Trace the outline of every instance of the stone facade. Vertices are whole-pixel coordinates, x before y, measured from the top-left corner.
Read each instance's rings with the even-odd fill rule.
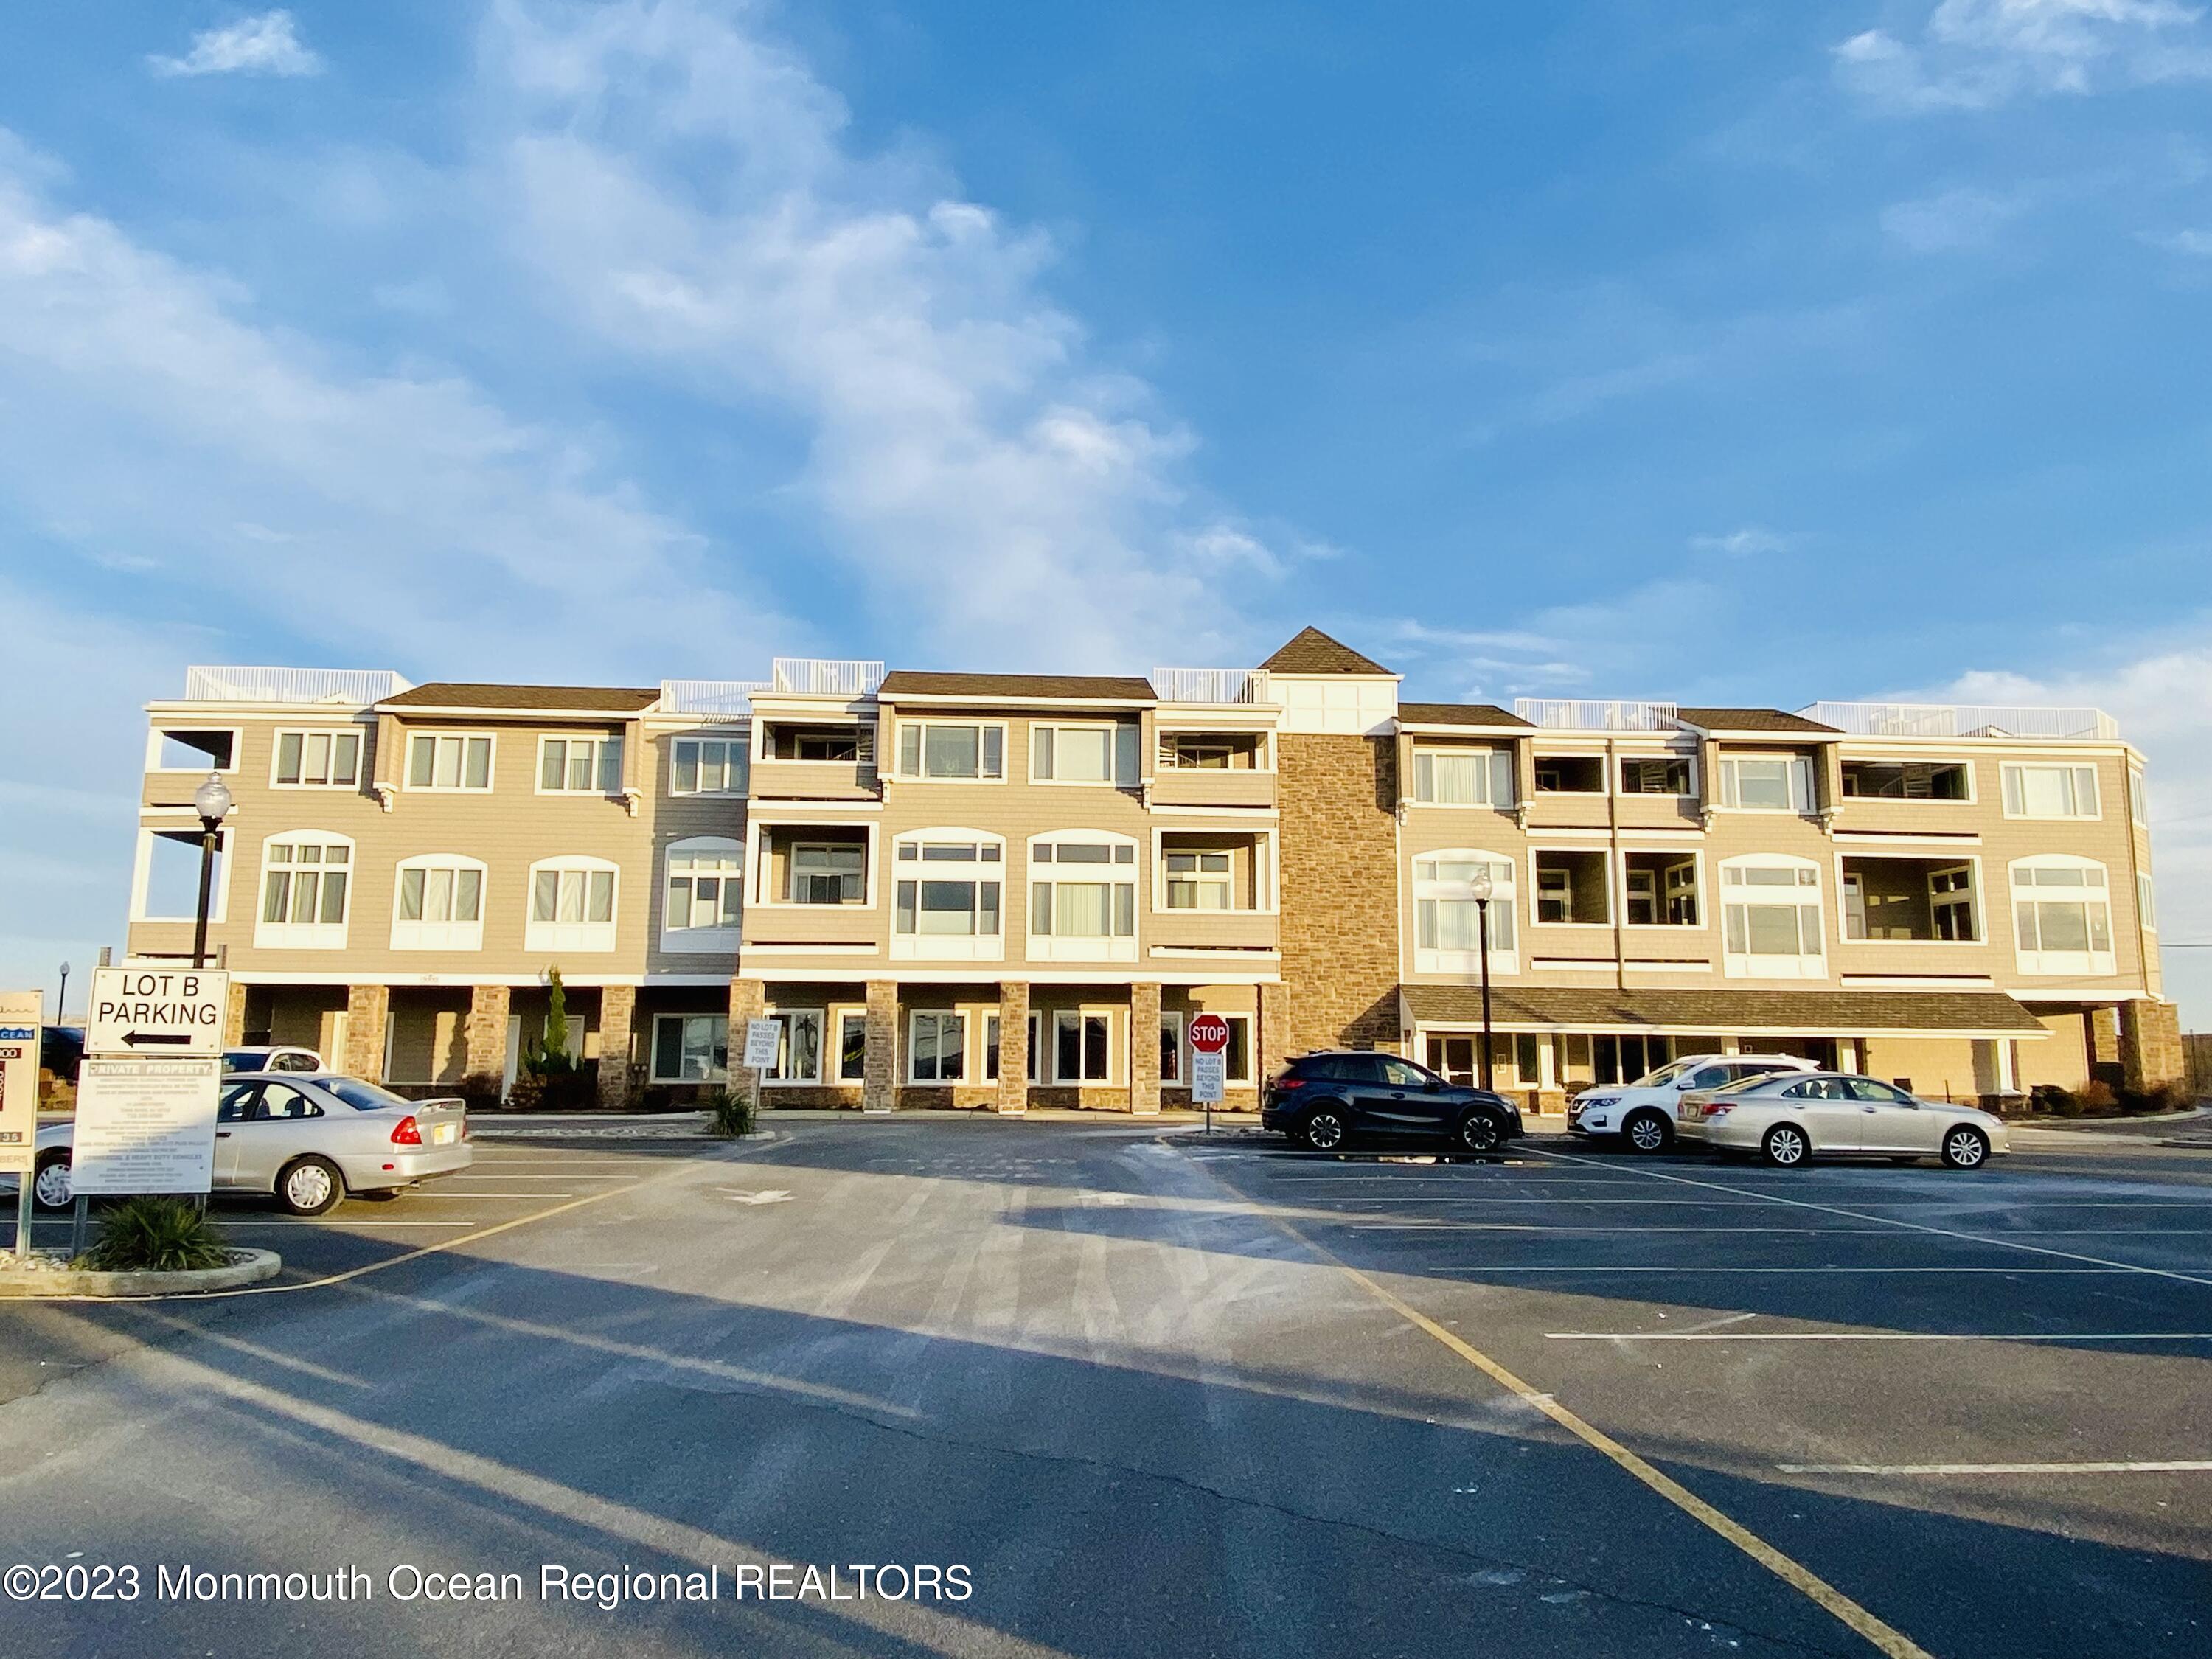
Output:
[[[746,1024],[764,1013],[766,1003],[765,984],[760,980],[740,977],[732,980],[729,994],[726,1034],[728,1053],[727,1086],[734,1094],[752,1091],[758,1080],[755,1072],[742,1063]]]
[[[348,988],[346,1036],[343,1069],[349,1075],[377,1083],[383,1079],[390,997],[389,987],[380,984],[356,984]]]
[[[228,986],[226,1002],[223,1042],[226,1047],[235,1047],[243,1045],[246,1015],[247,986],[241,981],[233,980]]]
[[[1258,1018],[1256,1038],[1258,1058],[1257,1080],[1263,1089],[1267,1080],[1281,1072],[1289,1058],[1291,1031],[1290,986],[1276,982],[1257,986]]]
[[[632,1056],[636,988],[627,984],[609,984],[601,989],[599,1029],[599,1056],[597,1083],[599,1100],[601,1107],[620,1109],[630,1104]]]
[[[1027,1058],[1030,987],[1027,981],[1013,981],[1000,983],[999,1067],[995,1109],[1002,1114],[1018,1115],[1026,1111],[1028,1103]]]
[[[898,1073],[896,1054],[896,1030],[898,1018],[898,986],[895,981],[872,980],[866,983],[866,1039],[862,1102],[863,1111],[889,1112],[897,1104]]]
[[[2185,1070],[2177,1005],[2172,1002],[2140,1000],[2123,1005],[2119,1013],[2119,1051],[2128,1087],[2140,1089],[2183,1079]]]
[[[1131,987],[1131,1046],[1129,1109],[1136,1115],[1158,1115],[1161,1109],[1161,987],[1156,982],[1137,982]]]
[[[2090,1079],[2105,1081],[2111,1086],[2122,1086],[2126,1081],[2125,1066],[2122,1057],[2118,1009],[2108,1006],[2088,1010],[2086,1016],[2089,1046]]]
[[[1283,732],[1278,738],[1279,799],[1281,823],[1280,929],[1283,980],[1298,989],[1287,1010],[1286,1054],[1342,1046],[1396,1048],[1400,1041],[1395,740],[1352,735]]]
[[[503,1079],[507,1063],[507,1026],[511,1012],[512,989],[505,985],[478,985],[471,988],[470,1008],[465,1024],[465,1072]]]

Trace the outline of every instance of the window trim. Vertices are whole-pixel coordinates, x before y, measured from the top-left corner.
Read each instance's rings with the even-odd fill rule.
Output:
[[[1132,790],[1139,786],[1143,774],[1143,738],[1140,722],[1110,720],[1031,720],[1025,727],[1029,781],[1039,787]],[[1109,775],[1101,781],[1039,776],[1036,770],[1040,748],[1036,735],[1044,730],[1055,733],[1053,744],[1055,766],[1058,759],[1058,733],[1064,731],[1104,731],[1108,735]],[[1122,747],[1120,733],[1126,727],[1135,733],[1133,775],[1125,780],[1121,775]]]
[[[1117,1040],[1117,1008],[1113,1005],[1086,1005],[1052,1010],[1050,1068],[1050,1086],[1111,1088],[1126,1084],[1125,1066],[1117,1065],[1124,1045]],[[1058,1068],[1060,1033],[1068,1022],[1079,1022],[1092,1018],[1103,1018],[1106,1023],[1104,1053],[1106,1071],[1103,1078],[1062,1077]]]
[[[1181,774],[1222,769],[1232,775],[1273,775],[1276,771],[1273,733],[1266,727],[1229,729],[1155,722],[1153,743],[1154,771],[1170,771]],[[1221,741],[1250,738],[1255,740],[1255,764],[1249,768],[1211,769],[1181,766],[1160,761],[1159,751],[1173,739],[1187,738]]]
[[[398,788],[410,793],[459,794],[488,794],[494,792],[497,776],[497,732],[489,730],[428,730],[416,728],[407,730],[399,769]],[[433,782],[417,785],[407,781],[413,775],[412,759],[417,740],[426,740],[434,744],[432,776],[435,775],[435,743],[446,739],[461,744],[462,775],[465,775],[466,744],[471,738],[483,738],[488,744],[485,785],[479,787],[459,784],[444,787]]]
[[[2046,853],[2023,856],[2007,862],[2007,916],[2015,970],[2023,977],[2053,978],[2106,978],[2118,974],[2120,960],[2110,867],[2102,861],[2078,854]],[[2024,890],[2036,895],[2027,902],[2041,904],[2041,888],[2036,884],[2023,884],[2018,878],[2023,870],[2039,868],[2096,870],[2102,878],[2100,887],[2082,886],[2085,930],[2091,927],[2087,911],[2089,893],[2099,893],[2105,912],[2106,949],[2100,951],[2093,944],[2085,951],[2051,951],[2041,945],[2041,921],[2038,918],[2038,946],[2031,952],[2020,945],[2020,908]],[[2045,958],[2061,958],[2053,963]]]
[[[890,955],[896,960],[1000,962],[1005,958],[1008,911],[1014,885],[1008,871],[1006,838],[1001,835],[963,826],[946,825],[898,832],[892,839],[887,883],[890,896]],[[899,852],[905,845],[969,844],[996,847],[999,855],[995,863],[981,858],[938,862],[939,878],[975,884],[994,879],[999,888],[996,931],[988,934],[973,931],[964,934],[925,933],[920,930],[918,908],[915,933],[900,932],[898,889],[907,878],[922,884],[931,861],[916,857],[911,878],[902,875]],[[971,896],[970,916],[975,919],[981,908],[979,893]]]
[[[397,861],[393,867],[392,886],[392,931],[389,947],[392,951],[481,951],[484,922],[490,906],[489,868],[484,860],[458,853],[434,852],[410,855]],[[479,878],[477,918],[473,923],[453,921],[434,922],[425,920],[406,921],[400,915],[404,872],[418,869],[473,870]],[[429,929],[462,930],[459,936],[465,940],[472,929],[473,942],[430,942],[422,936]],[[418,930],[403,937],[402,929]]]
[[[1820,777],[1814,757],[1795,750],[1771,751],[1757,750],[1747,753],[1722,753],[1717,759],[1717,787],[1714,799],[1705,805],[1713,811],[1780,817],[1810,817],[1819,813]],[[1746,760],[1760,763],[1779,761],[1790,768],[1791,804],[1785,806],[1742,805],[1740,777],[1736,770]],[[1801,775],[1804,784],[1802,805],[1798,804],[1796,783]]]
[[[2105,793],[2100,768],[2094,761],[2053,760],[2020,760],[2000,762],[2000,804],[2004,818],[2009,821],[2050,823],[2088,823],[2102,821]],[[2088,772],[2096,798],[2095,811],[2057,814],[2027,811],[2025,781],[2021,781],[2019,791],[2022,810],[2014,812],[2011,805],[2014,791],[2011,785],[2014,775],[2030,769],[2068,771],[2077,775],[2075,788],[2078,805],[2078,773]]]
[[[1103,830],[1076,828],[1042,832],[1025,839],[1022,921],[1028,959],[1032,962],[1133,962],[1138,961],[1146,929],[1143,909],[1136,899],[1146,885],[1143,847],[1133,836]],[[1057,926],[1057,892],[1054,896],[1054,930],[1045,934],[1035,932],[1036,904],[1040,882],[1037,848],[1067,844],[1130,848],[1130,862],[1079,867],[1106,872],[1102,882],[1078,877],[1072,884],[1103,884],[1115,890],[1125,886],[1130,889],[1130,932],[1125,935],[1110,932],[1099,935],[1060,933]],[[1041,882],[1058,888],[1060,863],[1049,860]],[[1109,909],[1118,908],[1119,899],[1109,895]]]
[[[580,732],[539,732],[537,739],[532,779],[532,793],[538,796],[606,799],[618,799],[623,793],[628,763],[626,733],[587,730]],[[592,769],[594,783],[587,788],[546,787],[543,780],[547,744],[556,742],[565,744],[588,743],[594,746]],[[598,782],[605,770],[605,750],[610,744],[616,746],[619,757],[612,787],[603,787]],[[563,773],[565,776],[568,759],[564,751]]]
[[[360,793],[370,781],[368,776],[373,728],[358,724],[329,726],[281,726],[272,729],[269,769],[269,787],[271,790],[300,791],[349,791]],[[304,779],[287,783],[277,777],[283,740],[289,735],[302,738],[303,773],[305,739],[317,736],[328,737],[334,743],[341,737],[353,737],[357,743],[354,777],[350,781],[310,782]]]
[[[680,837],[664,845],[659,854],[658,946],[664,954],[730,954],[737,951],[742,933],[747,890],[746,850],[742,842],[726,836],[704,835]],[[702,927],[670,926],[671,888],[678,873],[674,867],[676,859],[714,855],[735,861],[737,871],[713,872],[723,883],[736,882],[738,896],[738,915],[732,923]]]
[[[1577,844],[1541,846],[1532,844],[1528,848],[1531,900],[1528,920],[1531,926],[1559,930],[1612,930],[1618,912],[1610,910],[1607,918],[1601,921],[1549,921],[1543,920],[1540,908],[1542,892],[1537,860],[1540,854],[1591,854],[1603,860],[1600,885],[1608,896],[1609,904],[1619,896],[1613,890],[1622,878],[1618,872],[1626,861],[1613,859],[1612,848]]]
[[[1699,757],[1694,750],[1672,749],[1652,751],[1624,750],[1616,753],[1610,781],[1614,795],[1625,801],[1644,800],[1677,801],[1702,799]],[[1624,769],[1632,763],[1656,762],[1686,766],[1686,787],[1680,791],[1629,791],[1623,783]]]
[[[586,854],[556,854],[529,864],[523,889],[523,913],[526,951],[533,953],[569,952],[594,954],[614,951],[617,948],[622,916],[622,867],[614,861]],[[534,917],[535,896],[538,875],[544,871],[574,872],[586,875],[604,872],[612,874],[608,921],[601,923],[585,920],[578,922],[540,921]],[[592,942],[598,935],[582,935],[571,943],[569,934],[550,935],[538,930],[605,928],[605,943]],[[585,894],[588,904],[588,881]]]
[[[1908,852],[1881,852],[1863,849],[1835,854],[1834,889],[1838,896],[1836,939],[1844,947],[1878,946],[1970,948],[1989,945],[1991,934],[1989,896],[1984,882],[1982,857],[1978,854],[1923,855]],[[1923,866],[1923,884],[1940,871],[1964,867],[1971,870],[1972,908],[1978,934],[1974,939],[1854,939],[1848,933],[1845,860],[1868,858],[1894,860]],[[1931,921],[1936,906],[1932,891],[1929,894]]]
[[[224,777],[238,775],[243,769],[245,727],[221,723],[204,724],[184,720],[149,720],[144,770],[149,775],[204,777],[211,772]],[[212,763],[179,767],[165,767],[159,763],[165,735],[169,730],[227,733],[230,736],[230,766],[216,767]],[[271,771],[273,775],[274,757],[272,743]]]
[[[665,740],[666,751],[666,796],[672,799],[743,799],[750,793],[750,743],[746,738],[700,732],[670,734]],[[741,774],[734,786],[715,789],[679,790],[676,781],[679,748],[684,744],[724,744],[732,752],[727,768]]]
[[[892,765],[889,774],[894,781],[940,786],[1001,787],[1009,782],[1007,757],[1011,724],[1004,720],[901,715],[894,721]],[[979,773],[972,776],[933,776],[921,769],[910,774],[904,770],[904,732],[910,727],[923,732],[918,759],[926,763],[927,730],[933,726],[975,728],[978,733]],[[981,772],[984,747],[981,732],[994,728],[1000,732],[1000,769],[996,776]]]
[[[354,837],[338,832],[306,827],[275,831],[262,839],[257,878],[254,888],[253,948],[273,950],[343,950],[346,946],[360,883],[359,848]],[[278,845],[294,846],[310,843],[324,848],[340,844],[347,848],[345,895],[341,919],[336,922],[270,922],[261,920],[267,905],[268,878],[272,870],[270,851]],[[299,867],[295,861],[288,867],[288,873]]]
[[[904,1079],[908,1087],[954,1088],[969,1086],[975,1081],[968,1075],[970,1044],[969,1009],[957,1006],[949,1008],[909,1008],[908,1014]],[[926,1018],[934,1021],[951,1020],[957,1023],[959,1034],[958,1052],[961,1075],[956,1078],[924,1078],[915,1072],[918,1045],[915,1039],[919,1023]]]
[[[830,1081],[825,1075],[830,1069],[828,1040],[830,1026],[827,1005],[811,1004],[793,1006],[770,1006],[763,1008],[762,1017],[783,1021],[811,1016],[817,1024],[817,1071],[811,1077],[784,1076],[771,1073],[762,1075],[763,1085],[797,1087],[820,1087]],[[781,1049],[787,1050],[790,1040],[788,1026],[781,1042]],[[740,1048],[738,1062],[742,1065],[742,1051]]]
[[[1838,806],[1847,809],[1863,805],[1955,808],[1979,805],[1979,769],[1971,756],[1936,759],[1923,754],[1851,753],[1838,756]],[[1968,792],[1964,798],[1870,796],[1851,793],[1843,791],[1844,769],[1854,764],[1899,766],[1919,765],[1958,767],[1965,773]]]
[[[647,1050],[647,1067],[648,1082],[662,1085],[687,1085],[705,1087],[727,1083],[729,1075],[727,1014],[710,1010],[659,1012],[653,1015]],[[665,1075],[659,1072],[659,1034],[664,1022],[682,1022],[693,1019],[722,1019],[725,1028],[723,1048],[726,1063],[718,1076],[711,1068],[704,1079]]]
[[[1825,879],[1818,860],[1796,855],[1775,853],[1751,853],[1731,856],[1718,861],[1717,892],[1723,975],[1738,979],[1826,979],[1830,935],[1827,928]],[[1793,908],[1800,910],[1800,951],[1790,956],[1751,951],[1748,916],[1745,924],[1746,949],[1737,952],[1729,948],[1728,910],[1732,907],[1726,873],[1733,868],[1811,870],[1815,878],[1812,884],[1792,884],[1792,896],[1801,895],[1809,887],[1818,921],[1819,953],[1811,955],[1802,951],[1802,911],[1808,906],[1802,896],[1786,902],[1771,900],[1755,907],[1748,898],[1734,902],[1743,908]],[[1762,971],[1758,963],[1796,963],[1794,972]],[[1740,884],[1738,892],[1750,891],[1749,884]]]
[[[1458,887],[1465,884],[1419,877],[1420,863],[1432,860],[1485,860],[1493,867],[1493,894],[1491,901],[1493,920],[1500,905],[1514,918],[1513,945],[1501,950],[1493,928],[1489,956],[1492,975],[1518,974],[1521,960],[1522,918],[1518,913],[1519,865],[1516,858],[1485,848],[1468,847],[1425,848],[1412,854],[1407,867],[1408,938],[1413,949],[1414,971],[1420,974],[1452,975],[1479,974],[1481,969],[1480,950],[1452,951],[1420,945],[1420,906],[1421,900],[1473,903],[1472,897],[1455,893],[1422,893],[1422,886]],[[1507,890],[1497,891],[1497,869],[1506,872]]]
[[[1711,890],[1708,884],[1705,847],[1692,848],[1686,857],[1674,848],[1622,845],[1618,863],[1619,886],[1616,894],[1621,927],[1644,934],[1675,936],[1711,932],[1717,924],[1712,918]],[[1665,921],[1638,922],[1630,919],[1628,884],[1630,854],[1656,855],[1677,863],[1686,861],[1694,865],[1698,921],[1688,924]],[[1664,909],[1667,895],[1662,883],[1656,896],[1658,908]],[[1662,799],[1680,799],[1670,796],[1660,796]]]
[[[2126,767],[2129,820],[2131,825],[2148,833],[2149,827],[2146,769],[2131,762]]]
[[[1413,743],[1409,756],[1411,779],[1407,799],[1413,805],[1440,810],[1512,812],[1517,805],[1518,781],[1514,749],[1509,744],[1453,744],[1431,740]],[[1421,759],[1431,758],[1433,780],[1433,758],[1440,756],[1454,759],[1480,756],[1483,762],[1480,769],[1487,785],[1496,783],[1502,760],[1507,797],[1504,800],[1449,801],[1424,798],[1418,793]]]
[[[191,845],[196,855],[204,831],[196,817],[187,816],[175,820],[176,828],[169,828],[159,822],[140,822],[135,847],[128,922],[134,924],[192,926],[197,921],[194,906],[175,917],[148,914],[155,840],[161,837]],[[210,908],[210,927],[226,924],[233,865],[240,842],[235,825],[227,822],[218,829],[214,888]],[[258,884],[253,891],[255,917],[258,915],[261,890]]]
[[[1221,848],[1168,849],[1164,838],[1169,835],[1211,835],[1218,832],[1192,823],[1154,824],[1152,834],[1152,906],[1157,915],[1171,917],[1268,915],[1279,914],[1279,828],[1275,826],[1248,829],[1225,826],[1218,834],[1252,836],[1253,884],[1257,902],[1249,907],[1232,906],[1222,910],[1170,910],[1167,905],[1165,860],[1170,851],[1221,851]],[[1235,896],[1232,865],[1231,897]]]
[[[873,821],[858,823],[840,819],[755,820],[750,825],[744,902],[747,908],[776,911],[857,913],[875,909],[880,900],[878,871],[879,824]],[[863,829],[863,898],[858,904],[818,905],[799,903],[764,892],[774,864],[769,850],[776,831],[793,832],[800,838],[808,831]],[[801,845],[822,844],[793,838],[793,851]]]
[[[2144,932],[2157,932],[2154,878],[2151,872],[2138,868],[2136,872],[2137,921],[2139,928]]]

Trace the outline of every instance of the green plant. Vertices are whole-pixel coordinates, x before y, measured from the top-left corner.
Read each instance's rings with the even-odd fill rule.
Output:
[[[756,1116],[752,1100],[748,1093],[718,1088],[704,1092],[700,1099],[708,1114],[707,1133],[717,1138],[737,1139],[750,1135],[755,1130]]]
[[[2092,1079],[2076,1094],[2082,1116],[2102,1116],[2113,1115],[2119,1110],[2119,1100],[2111,1086],[2100,1079]]]
[[[193,1202],[173,1197],[140,1196],[126,1200],[104,1216],[99,1237],[82,1261],[91,1270],[116,1272],[149,1271],[173,1272],[218,1268],[229,1265],[232,1255],[221,1231]]]

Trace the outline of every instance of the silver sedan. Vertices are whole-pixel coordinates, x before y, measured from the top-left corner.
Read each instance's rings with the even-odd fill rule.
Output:
[[[1808,1073],[1784,1073],[1709,1091],[1692,1091],[1682,1097],[1679,1128],[1683,1137],[1724,1150],[1756,1152],[1775,1167],[1798,1167],[1813,1157],[1835,1154],[1881,1156],[1903,1164],[1933,1156],[1952,1169],[1969,1170],[1982,1167],[1991,1155],[2009,1150],[2006,1127],[2001,1118],[1976,1108],[1924,1100],[1879,1079],[1856,1074],[1825,1072]]]
[[[322,1215],[350,1193],[386,1198],[418,1182],[468,1168],[473,1161],[465,1105],[458,1098],[411,1101],[362,1080],[339,1074],[234,1075],[222,1087],[217,1119],[213,1184],[216,1189],[273,1194],[285,1210],[303,1216]],[[63,1121],[39,1130],[33,1190],[39,1207],[64,1209],[74,1197],[70,1170],[73,1123]]]

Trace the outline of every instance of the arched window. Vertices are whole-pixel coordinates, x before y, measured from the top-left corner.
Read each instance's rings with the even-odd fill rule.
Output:
[[[615,947],[619,871],[614,863],[593,857],[573,855],[539,861],[531,866],[525,949],[533,952],[611,951]]]
[[[2008,866],[2014,915],[2017,963],[2022,975],[2103,975],[2115,973],[2107,874],[2105,866],[2081,856],[2050,854],[2015,861]]]
[[[260,949],[333,949],[345,946],[352,881],[354,842],[350,837],[331,832],[295,830],[264,842],[261,901],[257,915],[255,945]]]
[[[1481,965],[1479,943],[1482,922],[1473,885],[1479,872],[1487,869],[1492,883],[1487,920],[1491,969],[1495,973],[1518,972],[1516,866],[1512,859],[1480,849],[1449,848],[1422,853],[1413,860],[1416,971],[1428,973],[1480,973]]]
[[[1729,859],[1720,865],[1725,974],[1734,977],[1822,978],[1826,974],[1820,867],[1812,860],[1781,854],[1760,854]]]
[[[896,838],[892,857],[893,903],[892,957],[902,959],[1002,960],[1004,953],[1002,911],[1005,881],[1004,842],[1002,837],[971,829],[945,827],[910,832]]]
[[[1028,950],[1033,961],[1136,961],[1137,843],[1132,837],[1101,830],[1070,830],[1035,836],[1029,842],[1030,919]]]
[[[394,951],[475,951],[482,949],[486,865],[481,860],[455,854],[428,854],[402,860],[396,869],[392,947]]]
[[[664,951],[726,954],[737,949],[742,917],[744,850],[739,842],[721,837],[702,836],[674,841],[665,850],[665,873],[660,944]]]

